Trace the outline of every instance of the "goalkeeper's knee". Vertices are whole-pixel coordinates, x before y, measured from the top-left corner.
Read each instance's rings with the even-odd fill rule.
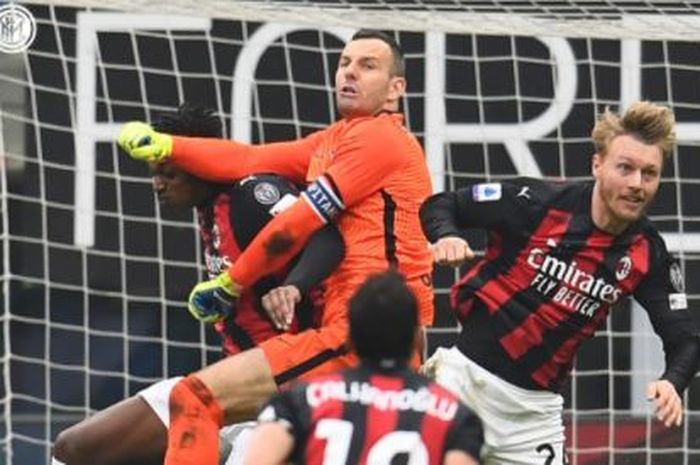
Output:
[[[216,425],[217,431],[223,424],[224,413],[218,402],[208,387],[198,378],[193,374],[177,382],[173,388],[170,395],[169,405],[171,426],[175,422],[185,418],[192,418],[210,422]]]
[[[210,390],[201,380],[194,375],[190,375],[176,384],[170,395],[170,415],[171,421],[168,436],[168,450],[164,461],[166,465],[197,463],[212,465],[217,464],[219,459],[219,439],[218,432],[223,422],[223,411]]]

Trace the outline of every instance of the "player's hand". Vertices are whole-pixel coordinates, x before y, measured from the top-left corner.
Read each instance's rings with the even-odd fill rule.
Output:
[[[205,323],[215,323],[224,319],[230,315],[242,288],[232,280],[226,271],[212,280],[201,282],[194,287],[189,296],[188,303],[188,309],[194,318]]]
[[[647,387],[647,397],[649,401],[654,401],[655,405],[655,413],[658,420],[664,423],[665,427],[678,426],[682,425],[683,409],[682,400],[672,384],[666,380],[659,380],[654,382],[649,383]]]
[[[173,138],[169,135],[156,132],[151,126],[145,123],[136,121],[132,121],[124,125],[119,133],[117,141],[120,147],[134,159],[147,162],[158,162],[171,155],[173,144]]]
[[[297,287],[293,285],[287,285],[278,287],[273,289],[263,296],[262,300],[262,304],[277,329],[285,331],[289,329],[293,319],[296,304],[300,302],[302,298],[301,293]]]
[[[430,249],[432,253],[434,262],[439,265],[455,266],[459,266],[468,261],[474,258],[475,254],[470,247],[467,241],[460,237],[452,236],[448,236],[439,239],[438,241],[430,245]]]

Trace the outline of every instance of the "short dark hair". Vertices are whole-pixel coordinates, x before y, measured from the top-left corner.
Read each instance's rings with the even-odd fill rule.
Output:
[[[351,41],[363,39],[377,39],[383,41],[390,47],[393,58],[393,76],[405,77],[405,72],[406,68],[404,54],[398,42],[390,35],[382,31],[370,29],[360,29],[351,37]]]
[[[408,360],[413,352],[416,328],[418,324],[418,306],[416,298],[401,275],[393,270],[370,276],[358,289],[350,299],[349,310],[350,338],[359,357],[363,360],[381,364],[384,361],[393,360],[403,364]]]
[[[153,127],[156,131],[178,136],[197,137],[212,137],[221,138],[223,135],[223,127],[221,121],[214,110],[209,109],[202,106],[194,105],[188,102],[183,102],[174,113],[166,113],[162,115],[154,122]]]

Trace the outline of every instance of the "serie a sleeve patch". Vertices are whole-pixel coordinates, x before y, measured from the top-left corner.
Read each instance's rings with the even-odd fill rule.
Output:
[[[501,183],[480,183],[472,186],[472,197],[473,201],[478,202],[483,202],[496,201],[501,199],[502,195],[502,187]]]

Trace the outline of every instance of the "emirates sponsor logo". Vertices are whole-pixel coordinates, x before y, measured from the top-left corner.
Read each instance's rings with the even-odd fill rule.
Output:
[[[538,291],[562,306],[591,318],[597,309],[603,304],[614,305],[623,294],[622,289],[579,268],[579,264],[576,260],[566,261],[550,255],[544,249],[534,248],[528,253],[527,264],[538,272],[529,285]],[[631,261],[627,256],[629,263],[618,264],[617,277],[623,274],[627,277],[631,270]]]

